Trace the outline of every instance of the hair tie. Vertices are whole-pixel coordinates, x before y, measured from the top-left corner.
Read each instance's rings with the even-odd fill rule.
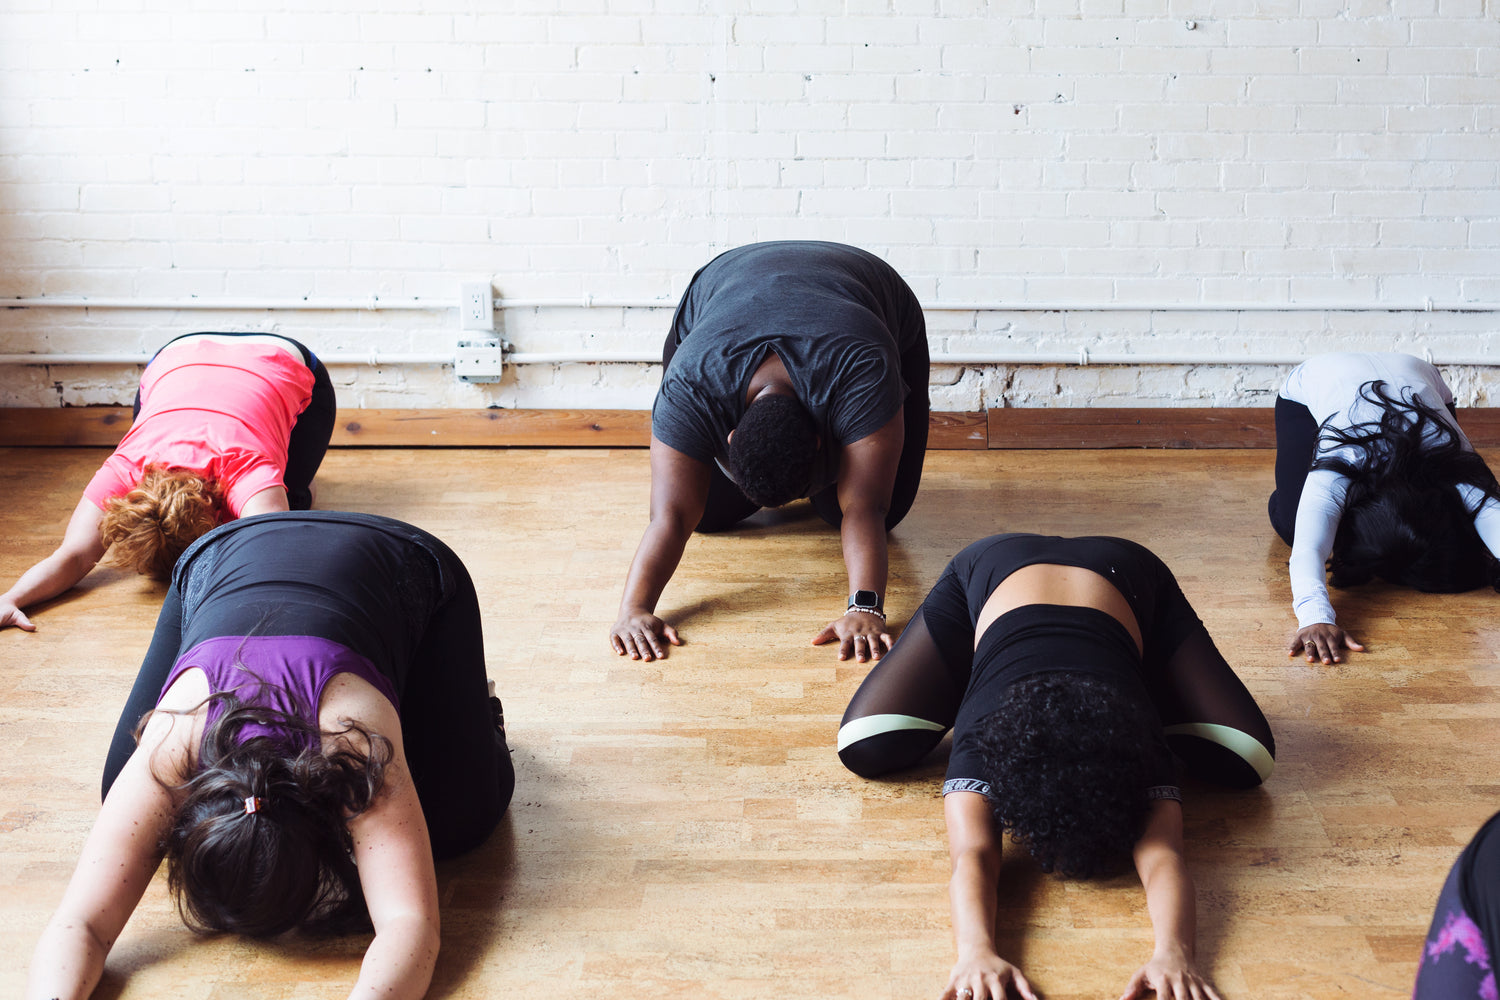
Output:
[[[257,796],[249,796],[244,799],[244,811],[246,815],[254,814],[261,810],[265,805],[265,800]]]

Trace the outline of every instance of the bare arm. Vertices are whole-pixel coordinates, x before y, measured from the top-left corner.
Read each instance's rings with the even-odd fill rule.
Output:
[[[1160,1000],[1220,1000],[1220,996],[1195,967],[1196,922],[1195,890],[1183,858],[1182,812],[1180,802],[1160,799],[1153,804],[1145,830],[1134,851],[1135,864],[1144,887],[1155,938],[1155,949],[1151,960],[1134,975],[1121,1000],[1142,997],[1153,991]]]
[[[378,732],[390,734],[395,750],[376,804],[349,823],[361,885],[375,931],[350,999],[417,1000],[428,991],[441,941],[436,879],[428,829],[406,764],[396,711],[375,692],[367,692],[364,698],[372,711],[359,713]]]
[[[1037,998],[1021,971],[997,955],[994,937],[1001,845],[994,829],[987,797],[977,792],[952,792],[943,798],[951,866],[950,889],[951,912],[958,957],[943,995],[943,1000],[955,1000],[965,989],[973,1000],[1003,1000],[1014,993],[1029,1000]]]
[[[82,580],[104,555],[105,547],[100,534],[103,512],[86,498],[81,498],[71,517],[62,541],[53,553],[26,571],[6,593],[0,596],[0,628],[12,625],[33,632],[35,627],[20,609],[63,593]]]
[[[278,486],[263,490],[253,496],[242,506],[239,517],[247,517],[267,513],[289,511],[289,506],[286,491],[283,487]]]
[[[689,537],[702,518],[706,505],[711,475],[710,467],[652,437],[650,448],[652,480],[650,522],[635,555],[627,577],[617,620],[611,630],[611,645],[619,654],[649,661],[667,656],[663,639],[673,645],[682,644],[674,628],[654,615],[656,604],[679,563]]]
[[[902,412],[899,408],[894,417],[873,434],[844,446],[840,455],[837,491],[842,517],[840,533],[850,595],[861,589],[874,591],[884,598],[888,575],[887,531],[885,525],[904,439]],[[827,625],[813,640],[814,645],[839,641],[839,659],[857,658],[860,662],[878,658],[891,648],[894,640],[885,622],[877,616],[861,612],[849,612]]]
[[[192,717],[163,713],[153,717],[138,747],[120,773],[102,807],[59,906],[37,942],[28,975],[26,996],[32,1000],[88,997],[100,980],[108,953],[146,889],[160,861],[159,845],[170,825],[173,811],[170,794],[151,772],[152,754],[163,747],[156,760],[169,768],[181,765],[192,728]]]

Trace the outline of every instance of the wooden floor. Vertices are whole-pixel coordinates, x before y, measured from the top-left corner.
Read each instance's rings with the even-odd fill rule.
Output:
[[[839,716],[864,671],[807,644],[846,596],[837,537],[803,508],[728,535],[694,539],[662,605],[689,644],[650,666],[616,658],[605,641],[627,565],[645,522],[649,481],[643,450],[331,451],[320,477],[319,506],[380,512],[416,523],[446,539],[471,567],[484,611],[489,663],[504,699],[519,780],[510,814],[484,848],[439,869],[444,929],[432,997],[936,998],[952,961],[938,761],[890,781],[865,782],[842,769],[833,748]],[[904,621],[959,546],[996,530],[1122,534],[1148,544],[1164,557],[1276,729],[1279,768],[1260,792],[1187,788],[1188,857],[1199,886],[1201,960],[1228,1000],[1408,996],[1431,905],[1457,850],[1500,803],[1500,629],[1494,592],[1437,597],[1375,587],[1336,596],[1345,623],[1371,651],[1333,669],[1287,660],[1283,648],[1292,626],[1282,546],[1265,523],[1271,451],[933,452],[915,509],[893,535],[890,611]],[[151,633],[161,588],[103,569],[79,591],[37,612],[38,633],[0,632],[0,993],[18,995],[35,939],[57,900],[95,813],[104,747]],[[113,952],[99,997],[288,998],[338,995],[353,982],[366,939],[196,940],[174,916],[159,877]],[[1142,895],[1133,876],[1101,884],[1059,883],[1012,855],[1002,875],[1002,949],[1051,1000],[1116,997],[1152,946]],[[103,450],[0,449],[0,579],[10,580],[51,548]]]

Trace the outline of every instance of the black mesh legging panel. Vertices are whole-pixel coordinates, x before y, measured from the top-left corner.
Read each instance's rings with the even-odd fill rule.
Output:
[[[1147,688],[1162,722],[1169,746],[1191,776],[1230,787],[1251,787],[1259,784],[1269,775],[1275,752],[1274,738],[1266,719],[1249,691],[1220,654],[1205,629],[1200,628],[1189,634],[1171,655],[1159,675],[1146,678]]]
[[[967,662],[961,676],[949,669],[920,611],[903,632],[894,648],[874,665],[849,704],[841,724],[839,756],[848,769],[864,777],[872,777],[916,764],[939,743],[953,723],[965,690]],[[927,727],[912,720],[925,720]]]

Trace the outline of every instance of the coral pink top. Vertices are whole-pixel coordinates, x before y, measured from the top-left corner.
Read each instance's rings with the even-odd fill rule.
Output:
[[[283,486],[290,436],[297,417],[310,402],[314,378],[312,371],[282,348],[264,343],[195,340],[166,348],[147,368],[141,382],[141,410],[130,431],[86,487],[83,495],[103,510],[107,499],[125,494],[141,481],[146,465],[155,464],[197,472],[221,485],[230,516],[237,518],[248,499],[269,488]]]

